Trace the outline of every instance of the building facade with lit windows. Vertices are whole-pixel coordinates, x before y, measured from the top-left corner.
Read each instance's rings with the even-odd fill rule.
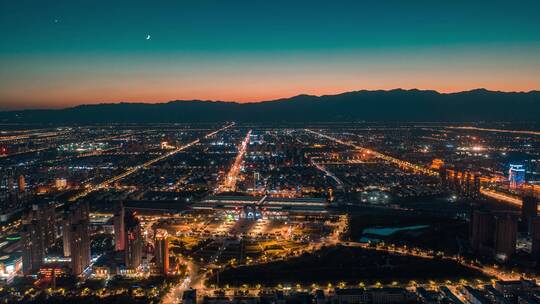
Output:
[[[136,217],[131,213],[126,214],[125,225],[126,231],[125,235],[126,239],[125,244],[125,265],[126,269],[130,270],[134,270],[138,269],[142,262],[142,257],[144,242],[140,223]]]
[[[81,202],[71,208],[72,209],[70,214],[71,224],[69,230],[70,250],[72,275],[80,275],[90,264],[91,257],[90,246],[91,242],[89,232],[89,207],[87,202]]]
[[[254,220],[261,219],[285,219],[297,216],[310,217],[322,217],[328,215],[328,203],[326,199],[318,198],[280,198],[265,196],[210,196],[193,205],[191,209],[198,210],[209,210],[221,213],[226,216],[232,217],[235,219],[250,219]]]
[[[523,165],[511,164],[510,163],[510,167],[509,171],[508,176],[509,183],[511,188],[517,188],[524,184],[525,182],[525,169]]]
[[[7,284],[11,283],[16,274],[22,269],[22,255],[15,253],[11,254],[7,254],[0,256],[0,283]]]
[[[125,217],[125,209],[122,202],[119,202],[115,207],[115,211],[113,219],[114,225],[114,231],[115,251],[121,251],[125,249],[125,223],[124,225]]]
[[[53,203],[47,202],[43,202],[38,204],[33,204],[30,209],[23,218],[22,223],[23,225],[21,233],[23,251],[22,249],[23,272],[26,275],[30,274],[38,270],[42,264],[46,253],[49,248],[54,245],[56,238],[56,224],[55,209]]]
[[[161,273],[165,275],[169,272],[169,248],[168,231],[161,229],[157,229],[155,235],[154,253],[156,265]]]

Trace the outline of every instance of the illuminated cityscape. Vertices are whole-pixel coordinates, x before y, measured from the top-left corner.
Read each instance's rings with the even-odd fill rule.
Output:
[[[220,124],[179,124],[49,127],[28,130],[14,126],[4,132],[3,146],[12,153],[3,157],[1,169],[2,222],[1,259],[2,296],[9,301],[38,301],[85,298],[106,300],[175,303],[183,302],[266,301],[342,301],[364,303],[429,302],[432,297],[452,303],[474,303],[478,299],[535,297],[537,265],[540,255],[540,217],[537,212],[540,180],[540,138],[537,134],[505,132],[488,129],[461,128],[454,124],[315,124],[271,126],[230,122]],[[16,152],[12,149],[25,141],[32,142],[35,148]],[[33,141],[42,133],[49,134],[47,142]]]
[[[540,1],[394,1],[322,0],[146,1],[0,0],[0,213],[0,304],[540,304]]]

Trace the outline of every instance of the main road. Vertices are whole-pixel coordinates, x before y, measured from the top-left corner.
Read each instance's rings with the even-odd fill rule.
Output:
[[[340,144],[349,146],[368,154],[374,155],[374,156],[390,162],[401,168],[412,170],[414,172],[419,172],[427,175],[436,176],[440,176],[437,171],[418,165],[389,156],[376,151],[359,146],[350,142],[346,142],[334,137],[329,136],[325,134],[308,129],[304,130],[308,132],[330,140]],[[485,196],[511,205],[519,206],[523,205],[521,199],[501,192],[484,188],[481,188],[480,193]],[[481,175],[480,180],[484,181],[488,181],[491,179]],[[540,193],[540,189],[533,186],[528,187]],[[498,131],[508,131],[506,130],[495,130]]]
[[[305,129],[305,131],[330,140],[340,144],[349,146],[354,148],[364,153],[369,154],[381,159],[388,161],[401,168],[409,169],[410,170],[432,176],[438,176],[439,174],[438,172],[422,166],[405,161],[396,158],[379,152],[374,150],[359,146],[351,142],[346,142],[334,137],[332,137],[322,133],[308,129]]]
[[[117,181],[122,179],[142,169],[147,168],[155,163],[174,155],[190,147],[199,143],[201,139],[200,138],[177,148],[171,151],[160,156],[150,160],[144,163],[128,169],[122,173],[118,175],[112,177],[96,185],[88,185],[85,190],[69,198],[69,201],[75,201],[86,196],[91,193],[97,190],[102,189]],[[235,123],[232,123],[205,135],[204,138],[208,138],[231,127],[235,125]]]
[[[242,142],[239,147],[237,155],[233,164],[225,178],[224,183],[217,188],[217,192],[234,191],[236,190],[236,183],[238,179],[238,175],[240,171],[242,164],[243,159],[249,143],[252,130],[248,130],[247,134]]]
[[[467,130],[482,131],[487,132],[504,133],[519,134],[532,135],[536,135],[536,136],[540,135],[540,131],[526,130],[515,130],[503,129],[485,128],[466,126],[457,127],[453,127],[449,126],[451,127],[445,127],[448,129]]]
[[[164,304],[172,304],[179,303],[182,297],[183,292],[191,288],[196,289],[201,289],[201,287],[204,287],[205,273],[203,274],[200,273],[198,265],[189,259],[183,258],[179,262],[187,264],[187,276],[178,284],[172,287],[163,297],[161,303]]]

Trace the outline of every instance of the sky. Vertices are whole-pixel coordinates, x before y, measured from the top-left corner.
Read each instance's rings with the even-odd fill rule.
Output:
[[[110,102],[163,102],[180,99],[195,99],[252,102],[307,94],[322,95],[365,89],[413,88],[452,92],[481,88],[505,91],[527,91],[540,89],[540,1],[384,1],[346,1],[216,0],[136,1],[70,0],[64,1],[46,0],[0,0],[0,110],[35,108],[60,108],[83,104]]]

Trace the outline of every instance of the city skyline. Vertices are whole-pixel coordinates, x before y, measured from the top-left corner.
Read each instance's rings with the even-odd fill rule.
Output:
[[[232,304],[540,304],[540,1],[310,0],[204,0],[194,1],[102,0],[84,1],[62,0],[0,0],[0,287],[1,303]]]
[[[310,0],[198,0],[99,0],[0,1],[0,189],[0,300],[7,304],[76,303],[169,304],[540,304],[540,1]]]
[[[498,2],[454,2],[450,4],[413,2],[358,3],[347,1],[336,4],[319,1],[288,3],[249,1],[227,3],[218,1],[204,4],[169,2],[154,4],[139,2],[91,3],[18,1],[0,4],[0,24],[6,31],[0,49],[0,110],[35,108],[62,108],[76,105],[109,102],[160,102],[195,99],[252,102],[284,98],[301,94],[324,95],[356,90],[427,89],[442,92],[457,92],[480,88],[505,91],[530,91],[540,89],[540,28],[539,3],[531,1],[515,5]]]
[[[456,123],[380,123],[328,122],[276,124],[231,122],[223,123],[160,123],[65,124],[61,125],[6,123],[0,139],[0,273],[0,296],[9,303],[98,303],[236,303],[247,298],[252,303],[296,303],[300,302],[377,304],[428,303],[502,303],[496,299],[530,299],[529,303],[539,303],[540,219],[539,213],[540,143],[538,128],[521,122],[479,123],[474,127]]]

